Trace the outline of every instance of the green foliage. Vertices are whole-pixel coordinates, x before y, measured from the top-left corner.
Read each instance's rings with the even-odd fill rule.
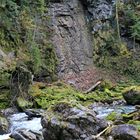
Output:
[[[53,47],[52,44],[48,44],[48,46],[46,47],[44,55],[45,55],[44,58],[44,67],[47,71],[52,77],[55,76],[56,71],[56,67],[58,63],[58,59],[57,58]]]
[[[117,7],[116,16],[115,15],[113,16],[117,18],[117,25],[113,26],[112,23],[106,23],[106,26],[94,34],[93,38],[94,42],[94,51],[93,58],[94,56],[94,61],[99,67],[103,67],[108,69],[112,69],[116,70],[119,74],[122,74],[133,78],[139,81],[140,77],[140,60],[139,62],[140,56],[139,50],[138,46],[136,49],[135,41],[139,41],[140,39],[140,17],[139,6],[140,8],[139,2],[124,3],[119,1],[116,6]],[[129,48],[128,49],[127,42],[121,41],[123,39],[119,39],[119,32],[123,32],[123,34],[125,29],[125,36],[129,38],[130,40],[134,39],[134,44],[131,45],[131,48]],[[113,20],[113,19],[114,18],[110,19]]]
[[[8,89],[1,89],[0,92],[0,109],[2,109],[6,108],[10,106],[10,90]]]
[[[140,5],[140,2],[131,2],[133,3],[123,4],[122,6],[119,10],[120,13],[123,13],[123,15],[120,15],[120,18],[124,18],[125,19],[120,21],[120,26],[123,27],[127,28],[127,32],[129,36],[135,38],[136,40],[140,40],[140,15],[139,17],[140,13],[139,9]]]
[[[4,50],[8,51],[13,50],[16,52],[17,58],[16,60],[22,61],[25,63],[30,64],[30,66],[28,65],[29,69],[32,70],[33,74],[37,75],[42,72],[40,71],[45,71],[52,76],[54,75],[57,61],[56,56],[54,52],[53,47],[48,40],[49,40],[49,34],[47,26],[46,28],[46,23],[48,19],[48,18],[44,13],[48,12],[47,11],[47,5],[48,1],[42,0],[35,0],[37,1],[29,0],[24,0],[20,1],[14,0],[2,0],[0,3],[0,46],[4,48]]]
[[[41,65],[41,56],[40,51],[37,45],[36,44],[32,44],[31,53],[31,55],[33,63],[33,69],[34,73],[39,72]]]
[[[33,105],[33,103],[28,101],[25,99],[21,97],[18,97],[17,100],[17,104],[18,108],[22,109],[23,110],[29,108],[31,108]]]

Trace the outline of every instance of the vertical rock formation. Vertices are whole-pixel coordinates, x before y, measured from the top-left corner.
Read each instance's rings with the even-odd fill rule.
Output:
[[[49,8],[49,14],[51,18],[51,25],[54,31],[53,35],[52,36],[52,41],[55,47],[57,56],[59,60],[59,62],[58,71],[59,75],[66,73],[73,72],[78,72],[84,70],[88,67],[93,65],[92,52],[92,43],[90,37],[91,37],[88,31],[85,14],[84,15],[84,10],[83,6],[79,0],[66,0],[62,2],[58,1],[52,1]]]

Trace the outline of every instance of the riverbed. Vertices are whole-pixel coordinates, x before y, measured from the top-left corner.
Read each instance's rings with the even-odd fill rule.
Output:
[[[10,115],[8,118],[8,119],[10,123],[9,133],[8,134],[0,135],[0,140],[4,140],[8,139],[11,134],[12,133],[19,130],[24,129],[34,131],[41,131],[42,128],[41,123],[41,117],[37,118],[35,117],[29,120],[28,116],[24,113],[15,113],[17,114]],[[97,112],[97,117],[100,118],[104,118],[109,114],[112,112],[117,112],[118,114],[125,113],[129,113],[135,111],[135,106],[118,105],[116,106],[94,106],[92,109],[92,107],[90,108]]]

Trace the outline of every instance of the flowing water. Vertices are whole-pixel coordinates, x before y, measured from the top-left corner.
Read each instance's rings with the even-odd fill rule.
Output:
[[[122,106],[116,105],[118,106],[105,106],[101,107],[103,106],[96,107],[92,110],[94,110],[98,113],[97,117],[100,118],[104,118],[112,112],[116,112],[118,114],[123,114],[121,113],[125,114],[130,113],[136,110],[135,107],[136,106]]]
[[[33,118],[32,120],[28,120],[28,116],[24,113],[16,113],[18,114],[14,114],[8,117],[10,124],[11,124],[9,130],[9,134],[0,135],[0,140],[4,140],[8,139],[10,134],[15,131],[22,129],[30,130],[34,131],[38,131],[42,129],[41,122],[41,118]]]
[[[24,113],[16,113],[18,114],[14,114],[8,117],[9,121],[10,121],[11,125],[9,129],[9,134],[1,135],[0,136],[0,140],[5,140],[9,138],[10,133],[11,133],[20,129],[26,129],[36,131],[38,131],[42,129],[41,122],[41,118],[33,118],[32,120],[28,120],[28,116]],[[112,112],[116,112],[120,114],[123,113],[129,113],[134,111],[135,109],[135,107],[133,106],[122,106],[116,105],[118,106],[101,106],[93,107],[92,109],[96,111],[98,113],[97,117],[101,118],[105,118],[106,116]]]

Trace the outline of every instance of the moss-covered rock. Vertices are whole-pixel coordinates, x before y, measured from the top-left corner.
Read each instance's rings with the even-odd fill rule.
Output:
[[[25,99],[21,97],[18,97],[17,100],[17,107],[22,110],[24,110],[28,108],[31,108],[33,105],[33,103],[28,101]]]
[[[120,94],[117,93],[108,89],[109,90],[102,91],[98,90],[98,89],[93,92],[86,94],[82,92],[76,90],[72,87],[63,83],[59,82],[57,82],[51,85],[46,85],[42,83],[38,82],[35,82],[34,84],[30,86],[29,94],[30,94],[36,103],[38,107],[44,108],[48,108],[50,106],[62,101],[74,102],[78,104],[79,103],[83,105],[89,105],[93,103],[95,101],[108,102],[110,103],[114,101],[112,100],[116,100],[121,98]]]
[[[127,103],[128,104],[133,105],[140,104],[140,86],[132,86],[134,87],[130,87],[126,89],[123,93],[123,96]]]
[[[4,134],[8,132],[9,123],[8,123],[7,119],[1,116],[0,117],[0,134]]]
[[[70,106],[72,105],[68,103],[60,103],[55,105],[46,112],[43,116],[41,121],[43,128],[43,135],[45,139],[53,140],[56,139],[64,140],[81,139],[79,140],[86,139],[90,139],[90,137],[99,133],[108,126],[107,122],[105,120],[97,118],[94,111],[82,106],[74,107]]]

